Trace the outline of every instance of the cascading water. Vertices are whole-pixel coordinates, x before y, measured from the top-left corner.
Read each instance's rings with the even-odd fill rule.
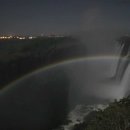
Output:
[[[118,40],[118,41],[121,47],[121,51],[119,59],[117,66],[115,76],[114,74],[114,79],[118,81],[119,81],[123,78],[124,74],[125,73],[130,61],[129,51],[130,49],[130,37],[126,36],[122,37]]]
[[[114,77],[110,78],[109,82],[105,82],[105,87],[107,87],[104,89],[105,95],[108,91],[109,94],[109,96],[113,97],[113,95],[118,99],[122,98],[120,97],[128,96],[130,94],[130,90],[129,86],[130,84],[129,80],[130,74],[130,68],[129,63],[130,61],[129,56],[130,38],[128,37],[122,37],[120,40],[121,45],[121,49],[119,59],[118,57],[117,67],[115,69],[115,73]],[[73,130],[74,126],[76,125],[84,122],[84,118],[88,116],[91,112],[96,111],[98,111],[99,108],[103,110],[103,109],[107,107],[108,106],[103,104],[91,105],[87,105],[83,104],[85,105],[78,105],[69,113],[68,117],[69,123],[60,127],[62,128],[57,130],[62,130],[60,129],[68,130]],[[110,86],[114,88],[112,89],[110,89]],[[109,90],[113,90],[113,93],[112,91],[110,92]],[[108,88],[108,90],[107,90],[106,88]]]

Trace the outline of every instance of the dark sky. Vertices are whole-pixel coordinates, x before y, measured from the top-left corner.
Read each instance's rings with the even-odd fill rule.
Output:
[[[42,33],[44,34],[51,33],[58,33],[62,34],[63,33],[68,34],[85,30],[96,29],[109,29],[118,28],[125,30],[129,30],[130,26],[130,0],[0,0],[0,34],[34,34],[38,35]]]

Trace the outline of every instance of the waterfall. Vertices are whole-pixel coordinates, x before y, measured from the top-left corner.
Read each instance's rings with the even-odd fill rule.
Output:
[[[122,36],[124,37],[121,37],[118,41],[121,46],[121,50],[118,63],[117,65],[116,72],[114,76],[114,79],[117,81],[121,81],[122,77],[123,79],[124,73],[125,73],[127,68],[129,64],[129,59],[130,61],[129,57],[130,58],[129,54],[130,42],[130,37],[126,36]]]

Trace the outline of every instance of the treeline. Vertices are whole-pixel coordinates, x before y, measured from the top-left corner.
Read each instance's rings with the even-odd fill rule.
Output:
[[[86,48],[82,45],[80,41],[74,38],[70,37],[52,37],[50,38],[47,37],[43,38],[39,38],[31,40],[10,40],[0,41],[0,88],[2,88],[7,85],[11,82],[39,68],[53,63],[63,61],[61,60],[66,60],[71,58],[78,57],[86,55]]]
[[[83,123],[75,125],[74,129],[72,130],[130,130],[130,96],[129,96],[125,98],[124,98],[119,101],[114,100],[116,101],[114,102],[109,104],[109,105],[106,109],[92,112],[87,116],[85,118]]]

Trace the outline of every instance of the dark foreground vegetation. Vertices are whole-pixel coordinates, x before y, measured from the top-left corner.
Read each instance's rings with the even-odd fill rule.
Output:
[[[74,129],[72,130],[130,130],[130,96],[126,97],[128,98],[124,98],[119,101],[115,101],[115,102],[109,104],[109,105],[105,110],[101,110],[92,112],[86,117],[85,118],[83,123],[75,125]]]
[[[53,63],[60,62],[63,60],[71,59],[71,58],[83,56],[86,54],[86,48],[82,45],[80,41],[71,37],[50,37],[40,38],[39,36],[39,38],[31,40],[16,40],[18,39],[12,40],[1,40],[0,43],[0,88],[2,88],[7,85],[11,82],[37,69]]]

